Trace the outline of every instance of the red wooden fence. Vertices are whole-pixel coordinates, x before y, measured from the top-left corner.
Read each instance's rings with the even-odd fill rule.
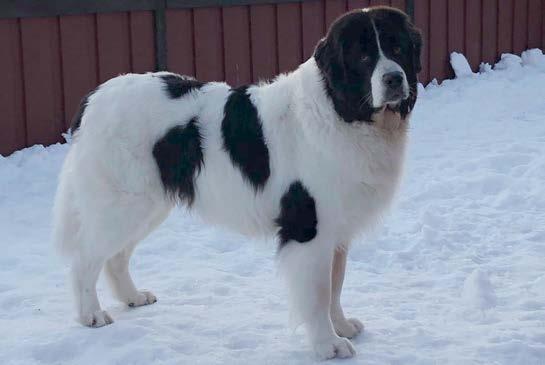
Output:
[[[402,9],[413,8],[415,23],[422,29],[424,38],[422,82],[427,82],[432,78],[444,79],[453,76],[448,60],[451,50],[465,53],[472,67],[476,70],[481,61],[492,63],[504,52],[519,53],[527,48],[545,48],[545,0],[307,0],[307,1],[184,9],[166,9],[166,23],[167,69],[184,74],[193,75],[202,80],[225,80],[234,85],[253,82],[294,68],[310,56],[317,41],[322,37],[330,22],[347,10],[376,5],[391,5]],[[4,50],[0,62],[0,154],[6,155],[18,149],[38,143],[49,144],[60,141],[82,96],[102,82],[121,73],[152,71],[156,69],[156,31],[153,10],[22,18],[0,19],[0,49]]]

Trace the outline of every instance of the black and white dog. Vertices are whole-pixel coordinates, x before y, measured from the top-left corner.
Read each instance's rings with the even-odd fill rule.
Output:
[[[278,237],[278,262],[288,284],[291,307],[299,323],[304,323],[314,350],[320,358],[351,357],[356,353],[349,339],[361,332],[364,327],[359,320],[346,318],[340,304],[347,250],[352,240],[375,223],[394,195],[403,165],[408,120],[416,99],[417,76],[420,66],[421,37],[404,13],[386,6],[349,12],[335,21],[311,58],[291,73],[278,76],[273,82],[234,88],[219,82],[204,83],[168,72],[123,75],[107,81],[84,99],[72,125],[74,139],[61,173],[54,211],[54,237],[63,252],[71,258],[74,290],[80,321],[87,326],[98,327],[112,323],[112,319],[100,306],[95,286],[103,265],[116,297],[131,307],[154,303],[157,299],[151,292],[137,290],[128,271],[129,259],[136,245],[165,219],[175,204],[182,204],[208,221],[226,226],[248,235]]]

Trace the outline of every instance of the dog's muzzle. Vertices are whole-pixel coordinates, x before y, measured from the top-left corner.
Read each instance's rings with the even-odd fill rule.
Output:
[[[404,85],[404,76],[402,72],[398,71],[394,71],[383,74],[382,80],[384,87],[384,102],[394,104],[399,102],[405,99],[409,96],[407,91]]]

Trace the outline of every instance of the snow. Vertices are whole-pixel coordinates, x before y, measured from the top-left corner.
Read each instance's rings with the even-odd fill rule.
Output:
[[[466,279],[464,283],[462,297],[468,307],[481,310],[486,310],[496,306],[497,298],[493,287],[487,274],[479,269],[475,269]]]
[[[395,207],[373,234],[354,243],[350,252],[343,301],[347,314],[361,319],[366,325],[365,333],[354,341],[359,356],[336,364],[544,364],[545,358],[545,60],[540,50],[531,50],[519,57],[505,54],[494,68],[468,78],[460,55],[456,57],[458,79],[423,86],[413,117],[405,179]],[[275,244],[252,242],[231,233],[208,227],[182,211],[177,211],[137,249],[131,267],[136,281],[143,288],[152,289],[160,300],[154,305],[130,310],[113,300],[103,282],[99,283],[99,296],[116,323],[100,329],[85,328],[76,323],[66,280],[67,266],[54,254],[50,237],[51,205],[60,166],[67,150],[67,145],[35,146],[0,158],[0,328],[0,364],[311,364],[316,362],[300,331],[289,330],[285,292],[274,266]]]
[[[450,58],[450,62],[453,69],[456,77],[460,78],[473,75],[471,68],[467,60],[463,54],[455,52],[452,52]]]

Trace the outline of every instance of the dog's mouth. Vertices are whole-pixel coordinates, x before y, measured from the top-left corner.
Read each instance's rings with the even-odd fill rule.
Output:
[[[384,103],[386,107],[396,107],[400,105],[401,103],[409,98],[409,92],[401,89],[399,90],[392,91],[386,94]]]

